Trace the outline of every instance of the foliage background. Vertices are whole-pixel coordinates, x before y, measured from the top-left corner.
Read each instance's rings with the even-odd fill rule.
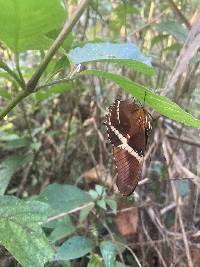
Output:
[[[0,228],[0,266],[42,266],[48,261],[47,266],[190,266],[200,266],[199,251],[200,247],[199,172],[200,161],[199,122],[183,110],[198,118],[200,101],[199,86],[199,39],[200,33],[197,29],[193,38],[191,35],[200,18],[198,1],[153,1],[109,0],[77,1],[45,0],[41,2],[32,0],[0,1],[0,117],[2,118],[0,128],[0,201],[1,205]],[[114,181],[115,171],[111,147],[108,143],[103,122],[107,107],[117,98],[128,98],[130,93],[139,100],[143,100],[144,91],[150,92],[144,104],[153,117],[153,131],[150,137],[143,170],[143,178],[132,197],[124,198],[116,190]],[[78,58],[76,47],[83,47],[89,43],[95,47],[95,43],[134,43],[144,55],[150,57],[154,71],[144,63],[138,50],[138,62],[125,62],[119,61],[122,52],[118,52],[118,62],[112,58],[102,61],[95,55],[95,62],[84,64],[88,70],[77,73],[74,59]],[[51,49],[64,24],[67,29],[59,48]],[[79,49],[80,59],[87,58],[85,51]],[[163,95],[169,97],[160,102]],[[127,78],[134,82],[130,84]]]

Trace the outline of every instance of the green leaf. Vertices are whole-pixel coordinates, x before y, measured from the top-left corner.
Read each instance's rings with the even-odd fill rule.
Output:
[[[4,42],[10,49],[17,53],[23,51],[30,49],[44,49],[49,47],[52,41],[45,36],[48,32],[56,28],[61,27],[64,21],[65,13],[64,9],[59,0],[45,0],[41,1],[29,0],[11,0],[3,1],[5,0],[0,0],[0,40]]]
[[[89,189],[89,193],[93,200],[96,200],[99,196],[97,192],[95,190],[91,189],[90,191]]]
[[[167,34],[160,34],[156,36],[154,36],[151,40],[151,47],[152,49],[154,45],[158,44],[158,43],[163,41],[164,39],[168,38],[169,35]]]
[[[116,200],[109,198],[110,199],[105,199],[106,202],[113,211],[115,215],[117,212],[117,204]]]
[[[116,267],[127,267],[125,265],[120,262],[117,261],[116,263]]]
[[[16,134],[7,132],[5,131],[1,131],[0,129],[0,147],[1,147],[7,150],[21,148],[21,147],[25,147],[29,145],[30,147],[30,138],[25,137],[21,137]]]
[[[1,144],[0,145],[1,146],[5,149],[8,150],[19,149],[17,148],[28,147],[28,145],[30,149],[30,142],[31,144],[30,138],[24,137],[18,137],[20,138],[16,138],[16,139],[11,141],[5,142]]]
[[[14,155],[16,156],[11,156],[2,161],[0,165],[0,195],[3,195],[5,192],[9,182],[14,173],[16,172],[18,168],[24,166],[22,165],[29,163],[31,160],[32,162],[32,155]]]
[[[2,89],[1,87],[0,91],[0,95],[2,98],[11,99],[11,95],[8,91],[7,89]]]
[[[87,267],[103,267],[102,259],[99,255],[95,254],[93,254],[88,258],[90,259],[88,264]]]
[[[64,55],[59,59],[57,60],[56,58],[56,62],[55,65],[53,69],[53,73],[57,73],[61,71],[62,70],[64,70],[69,69],[70,65],[70,63],[68,57],[65,55]]]
[[[60,262],[62,267],[70,267],[70,263],[69,263],[65,261],[62,261]]]
[[[54,230],[53,230],[48,238],[53,242],[57,242],[56,241],[61,239],[72,234],[76,231],[76,229],[71,221],[70,217],[68,216],[64,216],[66,217],[61,218],[56,221],[56,224]]]
[[[94,247],[94,242],[90,239],[86,237],[82,236],[75,236],[71,238],[70,238],[61,245],[58,249],[58,251],[53,260],[57,261],[58,260],[70,260],[82,257],[88,253],[91,252]]]
[[[105,188],[102,186],[97,184],[96,186],[95,184],[95,189],[98,194],[100,197],[105,196]]]
[[[54,254],[53,250],[43,232],[39,224],[40,223],[46,221],[49,208],[46,204],[35,201],[29,202],[25,202],[14,197],[6,196],[0,196],[0,241],[1,245],[5,246],[8,251],[17,259],[22,266],[31,267],[43,267],[45,262],[46,262],[52,258]]]
[[[106,203],[104,199],[101,199],[97,201],[97,205],[102,208],[102,209],[107,210],[106,205]]]
[[[100,62],[108,62],[112,63],[119,64],[129,67],[146,74],[153,74],[154,70],[151,66],[150,59],[145,56],[141,53],[136,45],[132,43],[117,44],[111,43],[87,43],[84,47],[80,48],[76,48],[70,51],[68,56],[70,60],[73,64],[76,64],[99,61]]]
[[[116,262],[115,260],[117,252],[116,251],[115,245],[110,241],[102,241],[100,245],[101,254],[102,254],[105,264],[106,267],[116,267]]]
[[[200,128],[200,121],[182,109],[175,103],[166,97],[158,95],[141,85],[134,82],[125,77],[103,71],[97,70],[86,70],[77,75],[77,77],[85,74],[94,75],[108,79],[116,83],[117,84],[140,101],[143,102],[145,97],[145,105],[147,105],[154,109],[154,110],[167,117],[181,123],[185,124],[186,126],[190,126],[198,128]]]
[[[132,4],[124,3],[126,4],[122,3],[124,4],[120,4],[115,8],[114,12],[116,12],[117,16],[122,19],[122,20],[124,24],[124,19],[128,13],[129,14],[131,15],[134,14],[140,15],[140,11],[139,8],[136,7],[136,4],[135,6],[131,3]]]
[[[113,37],[117,38],[119,37],[119,33],[121,28],[124,24],[127,19],[127,15],[131,15],[135,14],[139,15],[140,14],[140,10],[139,9],[135,7],[133,3],[130,4],[129,5],[127,1],[126,3],[118,4],[118,6],[114,9],[109,18],[109,27],[112,32],[114,35]]]
[[[74,186],[70,185],[51,184],[42,192],[38,198],[39,201],[45,202],[47,203],[55,210],[63,212],[68,212],[78,207],[84,206],[83,205],[91,202],[92,205],[92,200],[89,194],[86,192]]]
[[[79,222],[81,223],[86,219],[90,212],[93,208],[94,207],[94,203],[92,203],[92,204],[88,206],[85,208],[81,209],[79,217]]]
[[[19,138],[19,136],[18,135],[14,133],[10,133],[2,130],[1,128],[0,131],[0,141],[4,141],[2,142],[7,141],[12,141]]]
[[[188,32],[187,28],[186,28],[181,24],[175,21],[162,21],[161,23],[157,25],[157,29],[161,32],[165,32],[173,36],[178,40],[182,42],[185,42],[186,38],[187,38]]]
[[[190,188],[189,177],[188,179],[186,178],[187,179],[181,178],[183,179],[177,179],[177,180],[175,179],[171,182],[173,182],[178,195],[184,197],[189,194]]]
[[[48,89],[40,90],[34,94],[36,99],[36,100],[40,102],[45,100],[56,96],[56,95],[60,95],[60,94],[65,92],[73,88],[73,84],[71,83],[62,83],[64,84],[55,85],[57,86],[52,86],[52,87]]]

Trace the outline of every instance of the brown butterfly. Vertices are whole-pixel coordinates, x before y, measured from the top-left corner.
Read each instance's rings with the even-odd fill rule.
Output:
[[[113,150],[114,158],[118,174],[116,183],[119,190],[123,195],[130,195],[135,189],[141,177],[142,169],[144,158],[144,154],[146,147],[147,143],[148,133],[151,128],[151,116],[145,109],[134,102],[130,100],[115,100],[109,109],[109,113],[106,115],[106,119],[105,124],[107,129],[108,137],[110,141],[113,146]]]

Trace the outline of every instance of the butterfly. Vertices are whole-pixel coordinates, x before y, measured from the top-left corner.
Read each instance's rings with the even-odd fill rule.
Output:
[[[127,100],[115,100],[109,108],[109,113],[104,117],[106,118],[105,123],[109,140],[113,147],[113,153],[117,171],[117,178],[116,183],[119,190],[123,195],[130,195],[135,189],[141,177],[142,172],[142,168],[144,160],[144,154],[146,149],[149,131],[152,129],[151,122],[152,118],[148,112],[134,101],[129,99]]]

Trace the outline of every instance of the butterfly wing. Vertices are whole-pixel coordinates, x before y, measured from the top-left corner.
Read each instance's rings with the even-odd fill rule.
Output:
[[[117,130],[119,131],[120,127],[120,124],[118,118],[119,108],[120,102],[119,100],[115,100],[112,105],[111,105],[109,109],[109,113],[107,114],[105,118],[106,118],[105,123],[107,131],[109,141],[110,141],[113,146],[118,146],[122,143],[121,142],[119,138],[113,130],[113,127]]]
[[[131,154],[125,149],[114,147],[113,151],[114,153],[114,158],[118,174],[116,183],[119,190],[123,195],[130,195],[135,189],[141,177],[142,166],[143,164],[143,160],[139,161]]]
[[[140,128],[136,134],[132,135],[130,139],[128,141],[128,145],[141,156],[145,156],[144,155],[146,144],[146,134],[145,129],[141,128]]]
[[[147,132],[150,122],[147,111],[141,107],[134,103],[129,100],[120,101],[116,99],[113,104],[109,109],[109,114],[106,115],[106,122],[105,122],[107,129],[108,137],[113,146],[113,151],[118,174],[117,181],[117,185],[120,192],[125,195],[129,195],[133,192],[139,181],[141,177],[144,153],[146,148],[147,140]]]

